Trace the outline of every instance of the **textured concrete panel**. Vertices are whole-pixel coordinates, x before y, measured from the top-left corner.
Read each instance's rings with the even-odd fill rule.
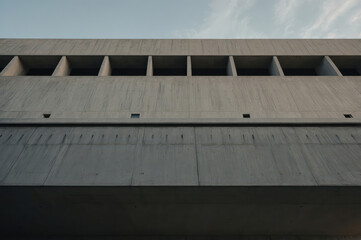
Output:
[[[275,185],[304,186],[332,185],[337,186],[360,185],[361,164],[359,158],[361,151],[361,131],[359,127],[240,127],[146,127],[142,126],[134,127],[106,127],[96,126],[90,127],[42,126],[34,127],[4,127],[0,129],[1,171],[2,185],[14,184],[45,185],[112,185],[127,186],[131,185],[144,186],[153,185],[186,186],[190,185],[251,186],[271,186]]]
[[[1,234],[40,236],[54,235],[58,236],[81,235],[174,235],[263,235],[267,234],[276,235],[330,235],[334,236],[345,235],[351,236],[360,235],[361,214],[360,195],[360,187],[223,187],[96,187],[0,187],[0,223]]]
[[[356,39],[271,39],[194,39],[190,40],[180,39],[105,39],[101,40],[81,39],[0,39],[0,54],[7,55],[29,54],[44,55],[144,55],[242,55],[361,55],[361,39]]]

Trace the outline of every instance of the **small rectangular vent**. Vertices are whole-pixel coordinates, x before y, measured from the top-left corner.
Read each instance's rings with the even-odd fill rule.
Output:
[[[132,113],[131,116],[131,118],[140,118],[140,113]]]
[[[49,113],[44,113],[43,116],[43,118],[50,118],[51,114]]]
[[[344,117],[347,118],[353,118],[353,115],[351,114],[344,114]]]
[[[250,118],[250,114],[243,114],[243,118]]]

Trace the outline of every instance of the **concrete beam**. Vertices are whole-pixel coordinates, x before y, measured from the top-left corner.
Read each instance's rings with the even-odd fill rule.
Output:
[[[227,66],[227,75],[230,76],[237,76],[237,73],[234,60],[233,56],[229,56],[229,58]]]
[[[192,69],[191,56],[187,56],[187,76],[192,76]]]
[[[24,65],[21,61],[19,57],[17,56],[15,56],[3,70],[2,72],[2,76],[12,76],[25,75],[27,71],[26,67]]]
[[[337,67],[330,58],[329,56],[324,56],[320,64],[316,69],[317,73],[322,76],[342,76],[342,74]]]
[[[275,56],[273,56],[270,68],[270,72],[272,76],[285,76],[282,68],[277,57]]]
[[[145,75],[149,76],[153,76],[153,63],[152,56],[150,56],[148,57],[147,70],[147,74]]]
[[[56,67],[52,76],[66,76],[70,75],[70,73],[71,69],[68,61],[66,57],[67,56],[63,56]]]
[[[100,68],[98,76],[111,76],[112,68],[111,70],[111,65],[109,59],[109,57],[107,56],[105,56],[102,63],[101,68]]]

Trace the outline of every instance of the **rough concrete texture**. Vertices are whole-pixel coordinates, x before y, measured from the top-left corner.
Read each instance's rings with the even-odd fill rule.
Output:
[[[219,118],[242,118],[243,113],[250,113],[252,118],[335,118],[344,119],[344,114],[350,113],[355,118],[361,118],[361,84],[360,77],[336,77],[325,76],[285,77],[267,76],[227,77],[208,76],[204,77],[168,76],[153,77],[119,76],[106,77],[88,76],[49,77],[20,76],[16,77],[0,77],[0,118],[42,118],[43,112],[51,112],[51,118],[72,118],[99,119],[112,118],[116,119],[127,118],[134,112],[141,113],[141,118],[158,119]]]
[[[231,238],[234,240],[254,239],[331,240],[360,239],[361,231],[361,126],[361,76],[341,76],[360,73],[361,40],[126,40],[72,40],[0,39],[1,70],[0,89],[0,236],[47,238],[79,237],[102,238],[106,235],[172,235],[187,239],[210,238],[193,236],[224,236],[249,234],[253,236]],[[29,64],[21,61],[27,55],[51,56],[61,59],[54,67],[53,76],[7,76],[24,74]],[[187,56],[186,76],[154,76],[154,65],[162,68],[165,64],[161,56]],[[204,70],[210,58],[219,59],[226,76],[192,76],[192,62]],[[328,76],[284,76],[282,66],[311,68],[318,74]],[[237,76],[237,68],[261,66],[274,76]],[[113,70],[121,72],[127,56],[138,56],[129,63],[128,75],[144,71],[144,76],[109,76]],[[94,76],[70,76],[74,68],[81,72],[89,65],[98,71]],[[237,60],[237,56],[263,56],[267,63],[257,60],[253,62]],[[130,119],[131,113],[140,113],[140,119]],[[344,114],[352,114],[353,119],[346,119]],[[251,115],[249,119],[242,119],[246,113]],[[50,113],[50,118],[44,118],[44,113]],[[334,235],[325,238],[318,235]]]
[[[361,164],[360,160],[361,128],[357,127],[202,127],[94,127],[68,127],[64,126],[54,127],[27,127],[0,127],[1,168],[0,177],[1,185],[76,185],[157,186],[361,186]]]

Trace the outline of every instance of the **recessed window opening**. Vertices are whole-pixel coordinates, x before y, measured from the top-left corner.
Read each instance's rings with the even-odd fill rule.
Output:
[[[236,67],[238,77],[239,76],[268,76],[272,75],[271,70],[273,57],[271,56],[234,56],[235,67]]]
[[[35,76],[51,76],[53,73],[61,57],[59,56],[20,56],[19,58],[24,70],[22,75]]]
[[[337,67],[339,69],[343,76],[360,76],[361,74],[361,56],[334,56],[330,58],[332,59],[332,60]]]
[[[228,62],[229,57],[227,56],[193,56],[191,57],[192,69],[192,75],[195,76],[226,76],[228,75],[227,68],[229,61]]]
[[[49,113],[44,113],[43,116],[43,118],[50,118],[51,114]]]
[[[116,76],[146,76],[148,57],[146,56],[110,56],[109,58],[111,69],[111,75]]]
[[[250,114],[243,114],[243,118],[250,118]]]
[[[156,76],[186,76],[187,74],[187,57],[185,56],[154,56],[152,57],[153,63],[153,75]]]
[[[2,71],[7,65],[11,60],[13,57],[14,56],[0,56],[0,74]]]
[[[344,117],[347,118],[353,118],[353,115],[351,114],[344,114]]]
[[[279,56],[278,59],[285,75],[288,76],[313,76],[330,75],[326,69],[323,68],[327,67],[323,64],[323,56]]]
[[[103,56],[70,56],[68,57],[67,57],[70,69],[70,76],[97,76],[99,73],[100,68],[103,60]]]
[[[140,118],[140,113],[132,113],[131,116],[131,118]]]

